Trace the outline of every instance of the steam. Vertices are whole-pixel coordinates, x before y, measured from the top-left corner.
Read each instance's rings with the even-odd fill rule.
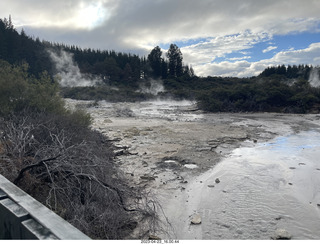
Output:
[[[320,69],[319,67],[316,67],[312,68],[312,69],[309,76],[309,82],[312,87],[320,87],[319,71]]]
[[[151,79],[144,83],[141,83],[140,86],[140,90],[139,88],[138,92],[148,94],[157,95],[161,92],[164,92],[165,90],[162,80],[157,80]]]
[[[95,77],[91,75],[85,75],[81,73],[79,68],[77,64],[74,62],[73,58],[73,54],[61,50],[58,52],[48,51],[51,58],[55,64],[60,85],[64,87],[77,87],[94,86],[102,82],[102,79],[98,77]]]

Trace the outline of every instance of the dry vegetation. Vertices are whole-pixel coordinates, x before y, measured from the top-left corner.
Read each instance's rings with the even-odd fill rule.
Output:
[[[142,238],[155,231],[158,227],[158,217],[156,213],[159,207],[158,203],[142,189],[131,187],[114,163],[114,147],[106,137],[96,131],[90,129],[90,117],[82,111],[71,112],[64,109],[62,99],[58,97],[55,83],[48,78],[40,80],[28,76],[25,69],[12,66],[4,62],[0,70],[0,86],[8,90],[10,95],[0,98],[0,112],[1,116],[0,127],[0,173],[38,200],[88,235],[95,239],[120,239],[138,237]],[[25,88],[20,93],[17,89],[22,83]],[[6,82],[11,82],[12,86],[6,86]]]

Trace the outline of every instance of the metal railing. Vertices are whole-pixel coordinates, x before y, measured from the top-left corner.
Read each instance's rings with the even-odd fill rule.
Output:
[[[9,181],[0,174],[0,239],[28,239],[51,240],[90,240],[90,238],[66,221],[26,193]]]

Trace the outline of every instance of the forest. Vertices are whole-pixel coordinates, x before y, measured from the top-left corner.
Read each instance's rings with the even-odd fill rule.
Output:
[[[86,86],[64,86],[59,88],[62,96],[69,98],[91,100],[106,100],[111,102],[128,101],[138,101],[154,99],[156,95],[140,91],[141,84],[146,87],[151,87],[150,81],[159,81],[164,87],[164,91],[158,92],[157,97],[176,99],[192,99],[197,101],[200,109],[212,112],[252,112],[257,111],[299,113],[319,112],[319,89],[308,82],[312,71],[318,69],[308,65],[281,65],[267,68],[257,77],[240,78],[232,77],[197,77],[191,66],[183,64],[183,55],[177,45],[171,44],[168,52],[164,54],[160,47],[156,46],[146,57],[139,57],[138,55],[107,50],[84,49],[59,43],[54,43],[27,36],[23,29],[19,34],[14,27],[10,18],[4,18],[0,23],[0,58],[14,65],[28,64],[28,74],[38,77],[42,72],[46,72],[53,80],[59,72],[54,61],[50,56],[50,52],[64,52],[70,54],[74,62],[78,66],[81,73],[91,77],[97,77],[101,81],[98,85]],[[320,76],[316,71],[317,80]]]

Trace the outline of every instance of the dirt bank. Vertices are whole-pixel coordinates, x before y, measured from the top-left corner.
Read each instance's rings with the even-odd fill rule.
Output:
[[[181,102],[165,102],[161,101],[138,103],[121,103],[113,104],[101,102],[95,105],[89,102],[67,100],[69,106],[78,106],[86,109],[94,117],[93,128],[105,133],[118,147],[116,160],[128,179],[135,184],[149,188],[159,199],[170,221],[170,214],[175,208],[179,208],[179,202],[171,200],[176,198],[184,204],[188,203],[190,197],[186,191],[188,185],[199,176],[215,166],[221,159],[226,157],[236,148],[243,146],[253,146],[257,143],[269,140],[279,135],[288,135],[320,126],[320,115],[300,115],[265,113],[243,114],[230,114],[226,113],[216,114],[205,114],[197,110],[195,104],[187,101]]]

